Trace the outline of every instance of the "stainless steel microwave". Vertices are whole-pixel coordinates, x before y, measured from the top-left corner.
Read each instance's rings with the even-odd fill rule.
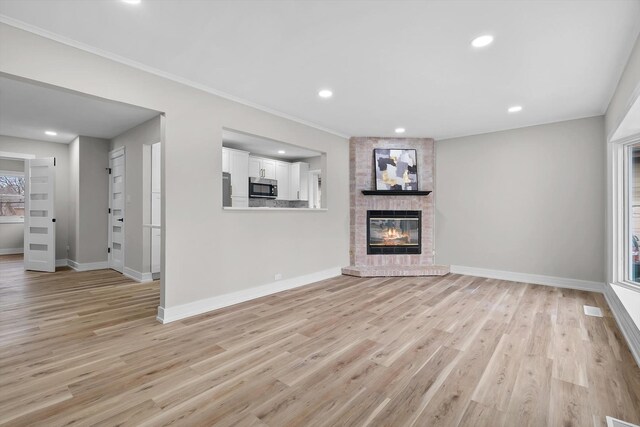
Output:
[[[278,196],[277,187],[277,180],[255,177],[249,177],[249,198],[263,198],[274,199]]]

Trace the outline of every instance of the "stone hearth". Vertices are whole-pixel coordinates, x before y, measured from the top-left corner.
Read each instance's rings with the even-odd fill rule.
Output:
[[[363,195],[362,190],[375,190],[375,179],[373,153],[374,148],[401,149],[415,149],[417,156],[418,189],[422,191],[433,191],[435,150],[434,140],[429,138],[388,138],[359,137],[350,139],[350,266],[342,269],[343,274],[362,277],[443,275],[449,273],[449,266],[435,265],[433,252],[435,207],[433,193],[427,196],[411,194],[393,196],[387,195]],[[421,254],[367,254],[367,211],[385,211],[421,211]]]

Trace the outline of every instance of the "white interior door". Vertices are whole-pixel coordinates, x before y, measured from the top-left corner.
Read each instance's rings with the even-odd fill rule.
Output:
[[[29,270],[55,272],[55,214],[54,203],[55,181],[55,158],[43,158],[39,159],[25,159],[25,194],[24,249],[24,269]]]
[[[117,271],[122,272],[124,267],[125,231],[125,154],[124,147],[110,152],[109,163],[109,212],[108,255],[109,267]]]

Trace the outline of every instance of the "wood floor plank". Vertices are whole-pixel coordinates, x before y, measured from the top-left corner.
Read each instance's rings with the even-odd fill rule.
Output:
[[[111,270],[77,272],[64,267],[53,274],[23,271],[21,256],[0,256],[0,426],[124,425],[309,426],[602,426],[607,414],[640,425],[640,372],[601,294],[453,274],[440,277],[360,278],[342,276],[163,325],[154,320],[160,295],[158,282],[138,284]],[[581,309],[584,304],[601,307],[604,318],[586,317]]]

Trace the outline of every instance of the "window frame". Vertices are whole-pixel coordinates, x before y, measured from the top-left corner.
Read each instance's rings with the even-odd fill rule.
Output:
[[[640,284],[631,280],[632,275],[631,230],[630,222],[631,218],[632,187],[632,169],[631,164],[632,160],[631,153],[634,146],[640,146],[640,133],[624,138],[608,142],[608,180],[609,196],[607,202],[607,211],[608,245],[611,249],[607,261],[607,279],[609,283],[618,285],[640,292]]]
[[[0,224],[20,224],[24,223],[24,216],[4,216],[0,215]],[[24,178],[25,174],[23,171],[18,171],[0,170],[0,176],[15,176]],[[26,193],[25,196],[26,199]]]

